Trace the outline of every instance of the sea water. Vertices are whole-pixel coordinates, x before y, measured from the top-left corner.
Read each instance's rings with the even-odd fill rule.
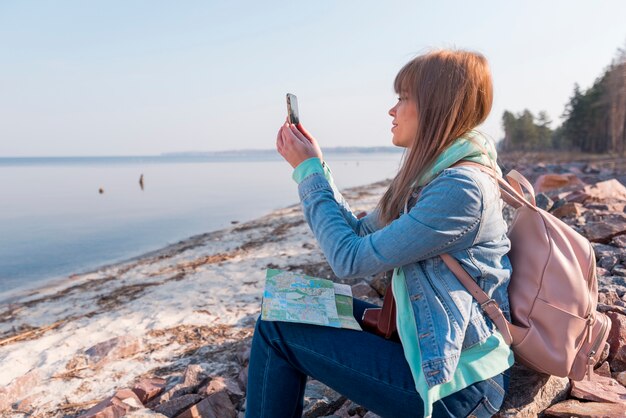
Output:
[[[89,271],[105,265],[126,260],[179,241],[190,236],[224,228],[236,223],[254,219],[279,208],[298,203],[297,185],[291,178],[292,168],[278,157],[257,156],[205,157],[165,157],[0,158],[0,297],[16,290],[37,287],[72,274]],[[362,185],[392,177],[398,170],[401,153],[341,153],[325,155],[339,188]],[[143,174],[143,188],[139,180]]]

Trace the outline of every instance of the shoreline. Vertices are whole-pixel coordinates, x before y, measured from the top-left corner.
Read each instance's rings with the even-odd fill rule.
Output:
[[[165,370],[176,370],[182,365],[177,362],[185,353],[211,343],[232,344],[249,337],[260,310],[266,268],[308,269],[309,273],[332,274],[319,250],[297,203],[274,211],[262,217],[219,230],[196,235],[154,251],[82,274],[71,275],[59,283],[27,294],[0,309],[0,361],[3,365],[0,386],[14,387],[21,379],[30,379],[28,395],[36,411],[48,413],[61,410],[64,404],[80,404],[101,399],[117,388],[125,387],[141,376]],[[383,181],[342,190],[355,212],[372,210],[389,182]],[[122,358],[106,360],[106,364],[94,363],[87,354],[90,348],[115,338],[121,339],[134,348]],[[225,365],[206,359],[206,373],[220,374]],[[201,339],[193,333],[198,329]]]

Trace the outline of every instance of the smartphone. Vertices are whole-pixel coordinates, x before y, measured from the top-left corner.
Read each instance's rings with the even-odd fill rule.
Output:
[[[299,125],[299,113],[298,108],[297,97],[293,94],[287,92],[286,97],[288,117],[289,122],[295,125]]]

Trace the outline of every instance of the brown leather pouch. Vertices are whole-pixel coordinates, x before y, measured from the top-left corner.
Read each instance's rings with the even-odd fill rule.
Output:
[[[396,322],[396,308],[392,290],[392,286],[390,282],[385,294],[382,308],[369,308],[364,311],[362,319],[363,327],[368,331],[388,339],[396,341],[400,341],[397,331]]]

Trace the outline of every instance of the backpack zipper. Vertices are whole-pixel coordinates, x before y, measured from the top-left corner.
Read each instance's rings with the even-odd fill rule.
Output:
[[[601,320],[602,324],[601,331],[596,339],[588,356],[587,365],[587,380],[591,380],[591,376],[593,372],[593,366],[595,365],[595,361],[594,357],[597,352],[599,348],[600,343],[601,343],[606,332],[607,325],[607,321],[600,318],[596,318],[596,320]],[[589,341],[591,338],[591,329],[589,329],[589,337]]]

